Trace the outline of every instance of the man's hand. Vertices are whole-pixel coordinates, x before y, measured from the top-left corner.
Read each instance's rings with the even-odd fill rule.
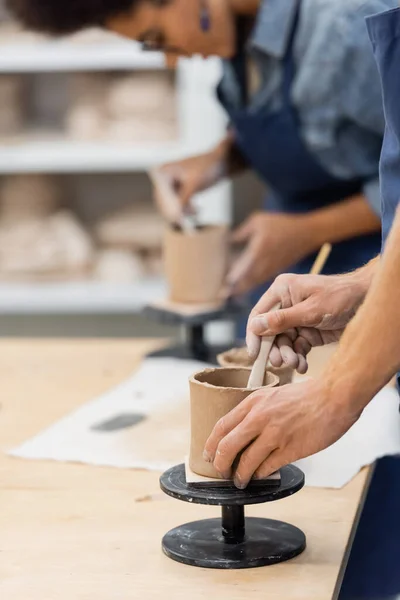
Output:
[[[309,218],[302,215],[290,215],[281,213],[256,212],[232,235],[232,243],[237,244],[246,243],[247,247],[228,274],[227,285],[233,295],[244,293],[271,279],[315,250],[318,244],[313,238],[313,234],[308,226]]]
[[[337,394],[326,386],[321,379],[308,381],[272,389],[268,388],[260,389],[247,398],[225,417],[219,421],[206,444],[204,458],[211,463],[224,479],[234,476],[235,486],[244,490],[253,476],[259,479],[265,478],[289,463],[311,455],[330,446],[346,433],[359,417],[362,412],[353,409],[343,394]],[[234,473],[232,471],[235,460],[242,451],[239,463]]]
[[[306,357],[312,348],[338,341],[346,327],[362,303],[369,288],[377,264],[373,262],[353,274],[333,276],[301,275],[288,274],[279,276],[254,308],[250,315],[247,330],[247,342],[249,353],[253,358],[258,355],[261,336],[279,335],[271,352],[270,359],[273,366],[279,367],[284,363],[304,374],[307,369]],[[281,304],[282,310],[269,312],[277,304]]]

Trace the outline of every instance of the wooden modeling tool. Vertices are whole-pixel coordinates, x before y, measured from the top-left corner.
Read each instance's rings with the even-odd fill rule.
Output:
[[[267,337],[263,337],[261,343],[260,352],[253,366],[247,387],[251,389],[261,387],[263,383],[265,372],[269,358],[276,336],[271,336]],[[326,242],[322,247],[311,269],[310,274],[315,275],[319,275],[322,271],[329,257],[332,250],[332,245]],[[281,310],[281,304],[277,304],[270,310],[272,311]]]
[[[260,349],[260,351],[254,363],[249,379],[247,387],[251,389],[262,387],[265,375],[266,367],[269,359],[270,353],[274,343],[276,336],[267,336],[262,338]],[[272,308],[271,312],[276,311],[281,309],[281,304],[279,303]]]
[[[193,233],[197,228],[196,220],[194,216],[186,215],[183,213],[180,200],[165,176],[158,170],[155,169],[149,172],[149,176],[154,188],[155,200],[158,208],[162,216],[173,226],[178,227],[183,231],[187,233]]]

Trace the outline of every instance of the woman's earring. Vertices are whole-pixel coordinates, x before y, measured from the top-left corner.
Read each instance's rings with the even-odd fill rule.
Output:
[[[207,32],[210,30],[211,26],[211,22],[209,10],[206,3],[206,0],[200,0],[201,2],[200,13],[200,23],[201,29],[203,32]]]

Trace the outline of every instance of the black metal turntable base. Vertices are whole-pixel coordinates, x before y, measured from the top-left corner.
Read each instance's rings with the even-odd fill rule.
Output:
[[[306,546],[306,538],[301,530],[289,524],[275,520],[245,517],[244,506],[269,502],[287,497],[299,491],[304,485],[304,474],[296,467],[291,465],[281,469],[281,482],[251,483],[245,491],[234,488],[213,488],[208,485],[194,487],[186,483],[185,466],[179,465],[167,471],[160,479],[160,483],[162,491],[175,499],[196,504],[213,505],[222,506],[222,518],[203,520],[182,525],[172,530],[163,537],[162,547],[165,554],[171,559],[192,566],[217,569],[241,569],[258,567],[280,563],[296,557],[303,552]]]
[[[167,357],[196,360],[212,364],[217,364],[217,356],[222,353],[232,348],[232,344],[220,346],[213,346],[207,343],[205,332],[206,325],[212,322],[224,320],[230,320],[234,321],[244,314],[250,313],[250,305],[243,299],[230,300],[225,304],[217,308],[190,314],[180,313],[179,306],[175,309],[171,306],[159,304],[149,305],[144,308],[143,315],[147,318],[162,324],[180,326],[184,333],[185,342],[178,345],[173,346],[151,353],[148,357]]]

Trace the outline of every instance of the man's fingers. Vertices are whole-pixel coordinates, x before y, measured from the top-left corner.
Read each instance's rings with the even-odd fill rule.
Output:
[[[252,394],[238,405],[238,406],[225,416],[218,421],[206,443],[204,451],[204,459],[209,462],[214,462],[220,442],[246,418],[251,408],[253,400],[252,399],[253,394]]]
[[[232,474],[232,466],[240,452],[250,444],[257,436],[259,432],[259,424],[251,418],[247,418],[222,439],[217,448],[213,465],[224,479],[228,479]]]
[[[258,316],[268,312],[272,310],[277,304],[281,304],[282,308],[284,305],[279,288],[274,283],[264,294],[257,304],[255,305],[250,314],[248,322],[248,328],[251,321]]]
[[[308,355],[311,350],[313,346],[311,344],[308,340],[304,338],[299,336],[295,341],[293,345],[294,350],[296,353],[301,355],[305,357]]]
[[[267,436],[262,435],[255,439],[251,444],[243,453],[239,461],[239,463],[234,475],[234,481],[237,488],[241,489],[245,489],[254,475],[265,460],[275,449],[274,445],[268,440]]]
[[[259,336],[266,336],[277,335],[282,333],[289,329],[301,327],[313,327],[314,315],[311,310],[311,302],[307,300],[289,308],[268,312],[251,319],[249,323],[249,328],[252,333]]]
[[[290,367],[293,369],[297,369],[299,364],[298,354],[293,350],[293,344],[289,337],[285,335],[280,335],[277,340],[277,347],[278,347],[285,365]]]
[[[298,354],[298,364],[297,371],[298,373],[303,375],[307,373],[308,369],[308,364],[306,359],[302,354]]]
[[[262,463],[257,470],[254,475],[255,479],[265,479],[274,473],[278,471],[288,464],[289,461],[286,460],[284,454],[279,447],[269,454],[269,455]]]
[[[259,354],[261,346],[261,337],[255,334],[248,330],[246,337],[246,343],[249,356],[252,359],[256,359]],[[274,361],[272,364],[277,367],[281,366],[281,362],[279,365],[279,360],[282,361],[279,350],[276,347],[271,350],[270,360],[272,356]],[[279,353],[279,359],[277,353]]]
[[[293,361],[284,361],[282,357],[281,350],[276,346],[274,346],[271,351],[269,359],[272,366],[276,368],[280,368],[283,366],[288,366],[291,368],[296,369],[299,374],[305,374],[308,370],[308,364],[306,358],[302,353],[296,352],[296,359],[293,359]]]
[[[246,344],[250,358],[256,358],[259,354],[261,342],[261,336],[257,333],[253,331],[251,326],[254,319],[258,318],[261,313],[258,312],[259,308],[261,305],[261,300],[253,309],[250,314],[247,325],[246,338]],[[276,305],[280,303],[280,296],[270,289],[263,295],[263,302],[262,306],[268,306],[269,311],[273,309]],[[273,366],[280,366],[280,364],[274,364],[279,361],[275,350],[273,352]]]
[[[272,366],[276,368],[280,368],[282,366],[283,362],[282,356],[280,351],[278,347],[274,345],[270,353],[269,360]],[[262,339],[257,337],[256,335],[257,339],[258,340]]]
[[[317,347],[324,345],[324,342],[321,331],[315,328],[310,327],[302,327],[298,329],[298,333],[299,339],[304,340],[309,343],[312,348]]]
[[[290,289],[290,284],[293,280],[294,275],[287,274],[285,275],[278,276],[273,283],[260,299],[251,312],[249,320],[259,315],[270,312],[278,303],[284,308],[288,308],[292,305],[292,301]]]

